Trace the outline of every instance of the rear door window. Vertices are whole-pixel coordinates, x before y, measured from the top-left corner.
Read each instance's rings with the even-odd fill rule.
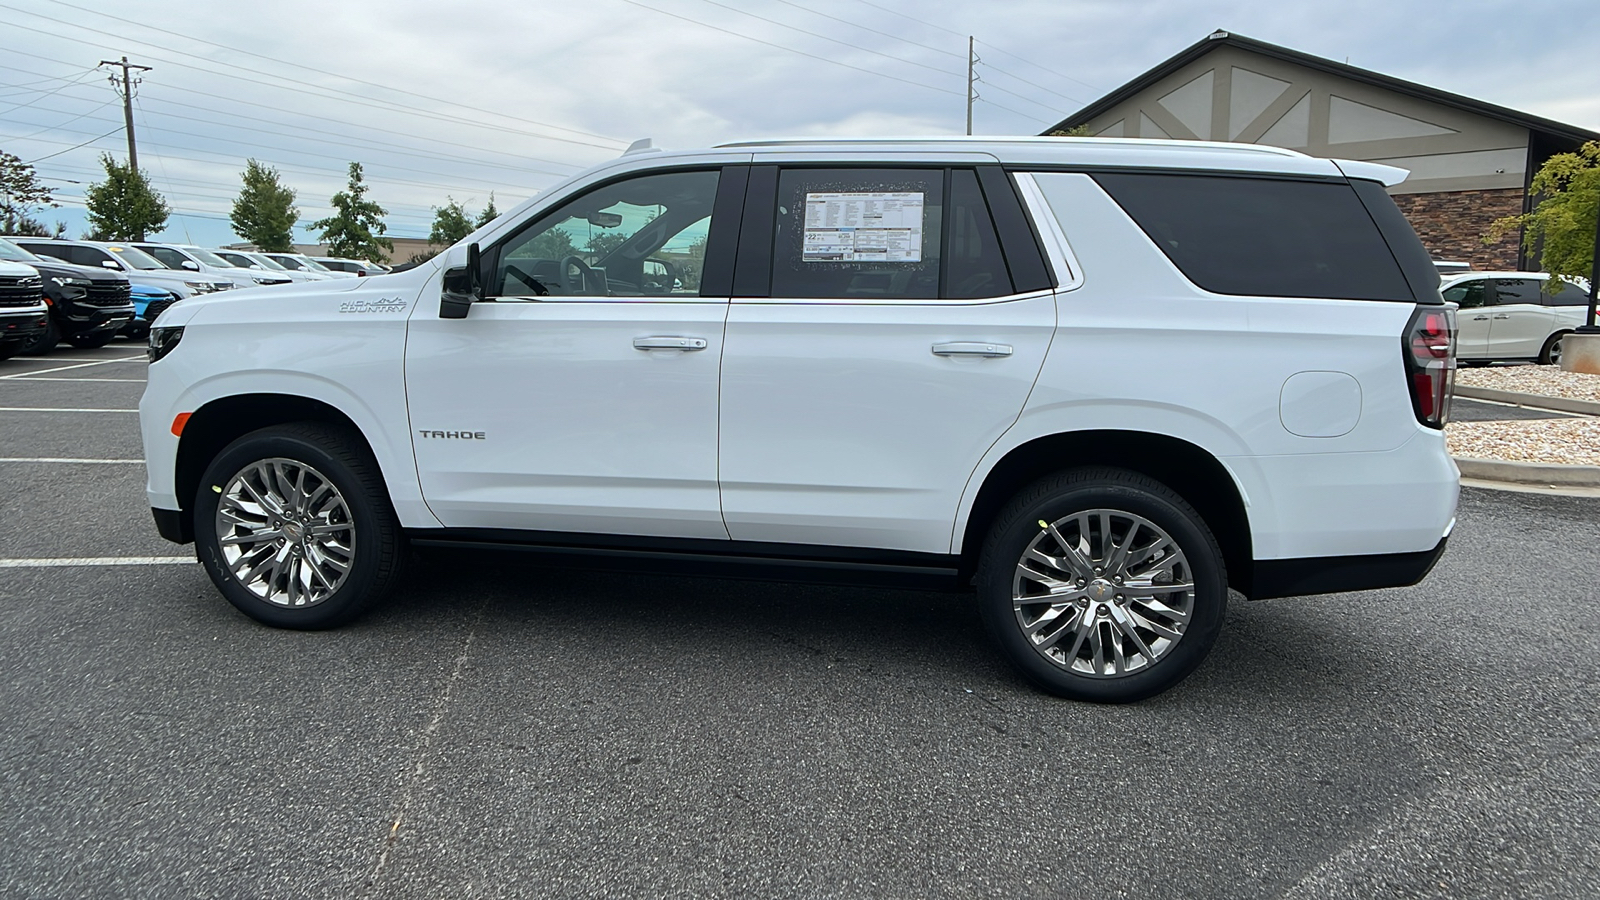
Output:
[[[1209,292],[1234,295],[1379,300],[1412,302],[1416,299],[1391,249],[1353,187],[1347,182],[1135,172],[1096,173],[1095,179],[1190,280]]]
[[[770,296],[774,298],[938,299],[941,273],[944,169],[885,168],[881,169],[785,169],[779,177]]]
[[[1504,306],[1515,304],[1525,304],[1540,305],[1543,280],[1534,278],[1494,278],[1496,305]]]

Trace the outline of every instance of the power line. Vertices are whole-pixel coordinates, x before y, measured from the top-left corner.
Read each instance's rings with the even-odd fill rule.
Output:
[[[78,149],[101,139],[117,133],[123,129],[119,126],[106,133],[90,139],[81,143],[67,148],[67,149],[28,161],[27,165],[31,165],[61,155],[72,150]],[[50,143],[59,143],[54,141],[50,141]]]
[[[1038,89],[1070,101],[1081,104],[1087,102],[1079,98],[1059,92],[999,68],[990,63],[985,62],[986,67],[990,70],[1029,85]]]
[[[901,12],[866,0],[856,0],[865,5],[917,22],[923,25],[961,37],[967,37],[968,35]]]
[[[951,75],[955,73],[917,62],[900,58],[875,50],[814,32],[776,20],[727,5],[716,0],[700,0],[703,2],[800,33],[884,58],[891,61],[919,67],[940,74]]]
[[[42,93],[37,97],[25,103],[15,105],[10,109],[5,111],[7,115],[27,107],[67,89],[84,83],[84,79],[93,71],[85,73],[76,80]]]
[[[95,108],[66,120],[54,126],[41,129],[31,134],[12,139],[12,140],[23,141],[32,139],[38,135],[55,130],[60,127],[98,112],[118,102],[116,99],[106,102]],[[40,110],[44,111],[56,111],[54,110]]]
[[[13,85],[0,85],[0,90],[17,90],[21,92],[36,92],[32,86],[54,81],[71,81],[81,75],[92,73],[95,69],[91,68],[68,76],[41,76],[41,80]],[[26,70],[16,69],[9,66],[0,65],[0,69],[23,72],[27,74],[39,75],[41,73],[33,73]]]
[[[1049,74],[1069,80],[1095,91],[1101,90],[1099,87],[1064,73],[1046,67],[1010,52],[983,41],[978,41],[987,47],[1006,56],[1024,63]],[[866,2],[866,0],[858,0],[858,2]]]
[[[921,48],[957,59],[963,59],[961,54],[924,44],[902,36],[872,28],[861,23],[824,13],[817,9],[787,0],[774,0],[779,3],[882,36],[914,45]]]
[[[157,32],[226,50],[230,52],[243,54],[298,69],[341,79],[433,102],[443,103],[454,108],[466,109],[506,119],[591,137],[617,144],[626,145],[627,141],[574,128],[509,115],[499,111],[483,109],[462,104],[458,98],[449,99],[434,97],[380,83],[372,82],[346,75],[283,60],[239,48],[161,28],[134,20],[124,18],[59,0],[49,0],[57,5],[83,12],[90,13]],[[243,70],[278,78],[270,73],[233,66]],[[372,100],[352,93],[340,91],[363,100]],[[555,137],[546,139],[583,143]]]
[[[896,76],[859,67],[806,52],[795,48],[753,37],[696,19],[646,5],[638,0],[621,0],[631,5],[757,43],[856,71],[943,93],[960,96],[959,92],[947,90],[923,83],[913,81]]]
[[[214,65],[225,66],[264,75],[277,80],[272,82],[225,73],[162,56],[158,45],[78,24],[64,22],[0,3],[0,8],[31,14],[57,24],[66,25],[77,31],[88,31],[108,36],[125,43],[131,42],[147,48],[146,55],[167,65],[196,71],[211,77],[224,77],[281,90],[287,90],[326,100],[339,100],[343,102],[357,102],[365,108],[381,108],[385,112],[396,112],[449,123],[466,125],[502,133],[509,131],[535,138],[614,150],[615,148],[589,142],[538,134],[505,126],[475,121],[463,117],[408,108],[392,101],[366,97],[221,61],[215,61]],[[98,46],[80,38],[10,21],[8,27],[21,29],[90,46]],[[300,85],[325,93],[317,94],[285,88],[283,82]],[[21,51],[9,50],[14,53],[48,59]]]

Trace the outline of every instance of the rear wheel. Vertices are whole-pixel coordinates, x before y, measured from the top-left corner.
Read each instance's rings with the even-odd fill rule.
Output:
[[[1539,360],[1541,364],[1551,365],[1560,363],[1563,337],[1571,332],[1560,332],[1549,337],[1545,343],[1539,355]]]
[[[241,612],[265,624],[294,629],[318,629],[338,626],[360,615],[391,588],[400,565],[403,538],[375,463],[360,437],[346,430],[317,423],[300,423],[259,430],[234,441],[213,460],[199,486],[193,509],[198,556],[217,587]]]
[[[1122,469],[1082,469],[1042,479],[1015,497],[994,523],[983,550],[977,582],[979,602],[989,632],[1018,671],[1042,690],[1068,698],[1098,702],[1132,702],[1152,696],[1171,687],[1198,667],[1216,640],[1226,609],[1227,585],[1221,550],[1203,521],[1187,502],[1159,482]]]

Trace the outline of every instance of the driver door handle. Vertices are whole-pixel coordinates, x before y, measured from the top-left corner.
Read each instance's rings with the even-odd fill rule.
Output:
[[[635,349],[647,351],[652,350],[663,350],[696,351],[706,349],[709,342],[704,338],[681,336],[649,336],[635,338],[632,343]]]
[[[945,357],[958,356],[973,356],[987,358],[999,358],[1009,356],[1014,352],[1012,346],[998,343],[962,341],[951,341],[932,344],[932,351],[934,355]]]
[[[1494,319],[1507,319],[1511,318],[1509,315],[1503,314],[1493,316]]]

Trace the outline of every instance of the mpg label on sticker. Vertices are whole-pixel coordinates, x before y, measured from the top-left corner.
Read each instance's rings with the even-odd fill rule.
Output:
[[[924,193],[920,192],[807,192],[802,257],[805,262],[920,262],[923,231]]]

